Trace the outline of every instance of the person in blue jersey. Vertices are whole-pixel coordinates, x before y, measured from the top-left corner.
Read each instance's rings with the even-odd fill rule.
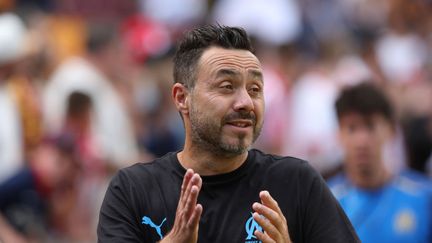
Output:
[[[395,123],[394,112],[390,102],[383,92],[371,83],[362,83],[355,86],[345,88],[336,101],[336,110],[339,123],[339,134],[340,142],[345,152],[344,169],[342,173],[329,180],[330,187],[351,221],[362,242],[432,242],[432,204],[430,191],[420,180],[416,179],[404,172],[396,175],[389,172],[384,163],[382,153],[385,144],[391,140],[395,132]]]

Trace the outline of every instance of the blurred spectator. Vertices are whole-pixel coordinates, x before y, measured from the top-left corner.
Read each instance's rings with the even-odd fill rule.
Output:
[[[94,114],[94,107],[91,98],[86,94],[78,92],[74,92],[69,95],[67,102],[67,106],[64,125],[61,131],[62,134],[67,134],[73,138],[77,147],[77,153],[79,154],[81,165],[83,168],[85,174],[91,177],[101,177],[105,176],[106,170],[99,144],[95,140],[94,134],[92,132],[92,118]]]
[[[334,194],[341,204],[347,215],[350,219],[362,242],[432,242],[432,197],[430,188],[431,182],[424,177],[420,181],[420,174],[415,178],[404,173],[400,174],[393,174],[384,165],[383,150],[393,137],[396,129],[395,118],[391,104],[379,89],[368,83],[363,83],[358,85],[344,89],[336,102],[336,108],[339,124],[339,133],[340,141],[344,150],[344,172],[332,179],[329,183]]]
[[[339,54],[329,48],[328,50],[322,51],[321,59],[315,58],[309,62],[308,68],[298,78],[292,86],[288,112],[289,122],[285,139],[285,143],[283,154],[288,154],[309,160],[313,167],[322,173],[335,167],[340,157],[340,152],[335,134],[337,127],[337,121],[332,107],[339,89],[339,85],[334,78],[333,74],[337,58]]]
[[[51,229],[57,227],[52,224],[52,207],[55,202],[51,201],[54,195],[59,193],[65,196],[70,190],[74,190],[79,169],[73,143],[68,137],[58,137],[50,139],[46,139],[35,149],[30,157],[29,166],[21,169],[15,173],[12,177],[0,184],[0,241],[5,242],[31,242],[35,241],[39,242],[43,242],[47,240]]]
[[[0,183],[15,171],[22,166],[28,151],[37,144],[41,136],[41,120],[37,97],[37,95],[27,75],[23,69],[23,64],[25,59],[29,53],[27,40],[28,34],[25,26],[19,17],[12,13],[4,13],[0,15],[0,116],[1,120],[0,125]]]
[[[68,239],[94,241],[95,235],[96,218],[95,213],[101,205],[100,197],[105,190],[105,180],[109,172],[118,168],[111,168],[108,162],[104,159],[100,150],[100,146],[95,139],[92,129],[94,116],[94,105],[91,97],[86,94],[75,91],[68,96],[64,125],[60,133],[72,139],[75,148],[75,152],[79,160],[77,162],[82,170],[79,182],[75,184],[75,189],[74,193],[67,194],[57,193],[53,195],[52,199],[53,203],[52,212],[53,220],[56,220],[55,224],[57,232],[56,238],[67,240]]]
[[[94,26],[89,26],[89,33],[87,44],[89,54],[84,57],[73,57],[68,59],[59,66],[52,76],[46,87],[44,95],[44,107],[47,130],[51,133],[58,133],[62,128],[65,121],[67,102],[67,98],[74,92],[80,92],[88,95],[91,99],[94,105],[94,116],[92,130],[93,136],[99,146],[100,151],[100,155],[105,161],[112,162],[113,167],[121,167],[137,159],[138,152],[132,127],[124,102],[118,92],[114,87],[115,83],[113,79],[118,78],[118,70],[122,68],[120,63],[121,57],[115,44],[115,26],[101,25],[97,24]]]
[[[156,21],[150,17],[141,15],[132,15],[122,23],[121,33],[124,46],[130,60],[128,64],[128,86],[125,95],[127,96],[134,123],[137,138],[140,151],[142,157],[161,156],[168,152],[181,149],[184,135],[182,122],[176,110],[171,101],[171,97],[170,88],[172,84],[172,78],[171,74],[172,70],[171,52],[173,47],[172,39],[175,31],[168,24]],[[142,160],[148,160],[143,157]]]
[[[168,152],[178,150],[183,147],[184,128],[180,117],[171,100],[170,88],[172,84],[171,69],[172,64],[170,55],[165,55],[161,57],[154,57],[146,62],[146,65],[141,68],[145,74],[140,77],[134,85],[133,96],[134,94],[137,117],[137,132],[139,145],[142,151],[147,151],[153,156],[163,156]]]
[[[292,92],[291,111],[291,123],[285,148],[284,154],[288,154],[308,159],[318,171],[322,172],[335,166],[331,162],[338,161],[339,155],[337,151],[337,143],[335,135],[336,121],[331,109],[331,105],[334,101],[337,94],[338,88],[332,80],[319,73],[309,73],[302,77],[294,86]]]

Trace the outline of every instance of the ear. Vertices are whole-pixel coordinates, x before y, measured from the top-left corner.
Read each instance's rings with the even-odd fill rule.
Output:
[[[188,90],[183,84],[179,83],[175,83],[172,88],[172,97],[175,105],[177,109],[183,116],[188,114],[189,112],[189,92]]]

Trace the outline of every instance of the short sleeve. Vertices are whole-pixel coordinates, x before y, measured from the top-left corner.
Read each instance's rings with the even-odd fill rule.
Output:
[[[99,216],[99,221],[97,230],[98,242],[101,243],[106,243],[139,242],[143,242],[144,236],[140,228],[133,210],[133,203],[130,199],[130,194],[131,186],[124,172],[120,171],[112,179],[105,195],[101,208]]]

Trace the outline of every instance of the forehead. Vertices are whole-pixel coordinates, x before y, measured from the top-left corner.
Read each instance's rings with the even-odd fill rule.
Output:
[[[391,125],[391,122],[386,119],[385,116],[379,113],[375,113],[369,114],[367,115],[356,112],[350,112],[345,114],[344,114],[340,117],[339,121],[341,125],[341,126],[351,124],[369,124],[367,125],[386,124]]]
[[[213,72],[223,68],[229,68],[251,70],[261,70],[261,64],[255,55],[250,52],[246,50],[232,49],[227,49],[219,47],[212,47],[204,51],[199,61],[199,66],[201,70]]]

